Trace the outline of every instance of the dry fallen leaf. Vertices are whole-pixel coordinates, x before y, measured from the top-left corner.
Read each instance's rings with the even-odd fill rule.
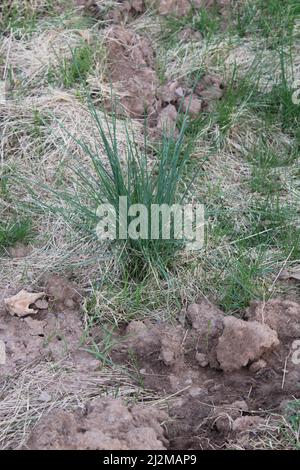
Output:
[[[31,308],[30,309],[30,305],[35,303],[35,302],[46,294],[44,292],[36,293],[30,293],[25,290],[21,290],[18,294],[9,298],[5,299],[4,298],[4,302],[8,311],[12,315],[16,315],[20,317],[30,314],[35,314],[39,311]]]

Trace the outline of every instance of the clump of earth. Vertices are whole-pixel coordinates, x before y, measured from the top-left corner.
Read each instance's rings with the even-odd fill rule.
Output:
[[[199,78],[195,86],[188,86],[184,81],[172,80],[161,86],[155,68],[155,53],[149,40],[122,26],[113,25],[107,29],[105,35],[105,44],[107,52],[108,82],[113,94],[103,98],[103,105],[109,111],[113,111],[118,115],[125,115],[143,122],[146,116],[150,138],[161,138],[162,134],[176,138],[179,134],[179,115],[185,115],[192,119],[197,118],[201,112],[211,111],[217,101],[221,99],[224,93],[224,84],[220,78],[208,72]],[[97,84],[94,80],[92,84],[95,93],[97,90]]]
[[[268,417],[261,411],[270,408],[281,413],[288,398],[300,398],[300,370],[293,354],[294,341],[300,337],[300,304],[288,300],[274,299],[267,302],[253,302],[246,311],[243,319],[226,315],[204,298],[197,303],[189,305],[179,323],[172,324],[147,320],[130,322],[125,328],[113,332],[112,362],[121,366],[127,365],[134,359],[139,377],[145,389],[151,390],[159,397],[174,397],[169,401],[167,415],[154,405],[128,405],[116,399],[97,399],[87,404],[85,412],[55,409],[49,414],[45,413],[32,432],[27,444],[27,448],[122,449],[192,449],[225,448],[235,444],[249,448],[252,434],[264,432]],[[0,316],[0,372],[3,379],[33,361],[40,360],[55,361],[67,356],[78,364],[81,380],[87,380],[90,373],[96,373],[99,362],[82,347],[86,342],[80,311],[80,293],[74,284],[57,275],[44,279],[43,292],[30,294],[28,299],[35,302],[27,306],[23,301],[28,291],[24,289],[8,298]],[[101,327],[96,327],[91,332],[101,352]]]
[[[95,400],[87,405],[85,412],[70,412],[58,409],[41,419],[29,438],[26,448],[32,450],[106,450],[128,450],[132,449],[159,450],[166,449],[167,440],[161,423],[168,418],[165,413],[149,406],[141,405],[126,406],[121,400],[108,398]]]
[[[79,310],[80,296],[74,285],[69,281],[58,275],[51,275],[45,281],[44,290],[42,298],[39,294],[28,294],[26,289],[11,297],[12,301],[0,310],[0,339],[5,350],[5,360],[0,367],[0,376],[13,374],[21,365],[40,358],[59,359],[78,348],[83,334],[83,326]],[[8,305],[12,305],[12,313],[7,312]],[[13,307],[19,315],[14,315]],[[28,306],[26,307],[26,297],[28,297]],[[14,302],[19,296],[20,300]],[[22,316],[22,306],[24,311]]]
[[[173,326],[163,323],[153,323],[149,321],[134,321],[130,323],[115,349],[113,357],[116,361],[125,362],[129,351],[136,359],[146,387],[151,388],[162,393],[179,395],[170,408],[169,414],[173,421],[170,425],[166,424],[171,448],[210,448],[212,442],[225,448],[228,442],[240,440],[246,446],[251,433],[264,429],[266,422],[260,410],[270,408],[279,410],[282,402],[289,396],[300,397],[300,371],[291,354],[294,339],[299,337],[300,307],[298,303],[277,299],[267,302],[254,302],[247,311],[244,320],[231,316],[226,316],[216,307],[205,300],[189,306],[186,313],[186,324]]]

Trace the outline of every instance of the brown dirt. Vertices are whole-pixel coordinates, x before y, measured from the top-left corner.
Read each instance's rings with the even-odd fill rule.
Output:
[[[158,2],[158,10],[161,15],[174,15],[179,17],[187,15],[193,9],[201,9],[199,8],[207,9],[213,7],[217,7],[222,15],[224,9],[228,7],[229,3],[229,0],[162,0]]]
[[[44,289],[49,300],[50,308],[47,307],[48,303],[43,301],[38,300],[32,307],[39,312],[33,316],[30,315],[20,318],[10,315],[4,307],[0,312],[0,339],[5,343],[6,357],[6,363],[0,367],[0,376],[7,375],[12,375],[20,366],[30,362],[44,358],[53,359],[57,360],[80,347],[81,341],[83,334],[83,326],[79,312],[79,301],[80,297],[75,288],[70,282],[58,275],[52,275],[47,278],[45,284]]]
[[[126,23],[132,20],[145,12],[147,8],[145,0],[130,0],[115,2],[108,8],[106,6],[95,0],[75,0],[76,5],[82,7],[86,14],[90,14],[98,19],[102,19],[116,23]]]
[[[117,364],[127,367],[133,362],[145,389],[151,390],[168,403],[168,416],[150,405],[127,406],[119,400],[99,399],[88,405],[86,411],[65,411],[58,409],[44,415],[33,431],[26,446],[31,449],[214,449],[240,445],[251,448],[251,437],[265,429],[268,410],[282,412],[283,403],[292,397],[299,397],[300,369],[291,360],[292,342],[300,336],[297,329],[300,304],[276,299],[265,303],[253,303],[245,314],[247,321],[226,316],[206,299],[188,307],[186,313],[186,324],[174,325],[146,320],[142,321],[133,321],[114,335],[115,344],[110,357]],[[80,298],[75,285],[57,275],[47,277],[43,286],[51,307],[39,311],[34,317],[30,315],[23,318],[13,317],[5,311],[1,311],[0,344],[7,350],[1,353],[2,360],[6,354],[6,363],[0,366],[2,376],[10,375],[26,364],[38,360],[56,360],[68,355],[77,364],[80,380],[86,381],[94,373],[100,362],[80,348],[84,330],[79,311]],[[93,332],[95,340],[101,335],[96,328]],[[47,392],[51,395],[51,386]]]
[[[106,42],[109,70],[109,80],[118,96],[117,111],[120,114],[126,114],[131,117],[143,119],[146,114],[150,120],[156,112],[157,107],[155,93],[158,83],[158,79],[153,68],[154,59],[153,52],[150,42],[129,30],[119,26],[115,26],[108,29]],[[108,110],[112,107],[111,99],[107,99],[104,104]]]
[[[134,368],[144,388],[154,391],[160,402],[166,404],[168,415],[151,405],[128,405],[116,399],[99,398],[88,403],[85,410],[67,411],[57,408],[44,415],[33,430],[26,447],[32,449],[205,449],[229,448],[233,443],[251,448],[249,437],[264,428],[269,410],[283,412],[289,399],[300,397],[300,368],[293,361],[293,341],[300,337],[300,304],[288,300],[275,299],[267,302],[253,302],[242,319],[224,315],[220,310],[206,300],[190,305],[186,312],[186,322],[174,325],[161,322],[133,321],[114,335],[115,344],[110,359],[122,366]],[[103,11],[101,3],[94,0],[74,0],[99,19],[110,20],[112,25],[104,31],[108,64],[107,82],[118,97],[116,113],[141,120],[147,115],[152,137],[161,137],[163,132],[174,137],[178,135],[177,122],[179,113],[188,113],[191,119],[197,118],[199,113],[213,110],[216,102],[222,98],[225,87],[220,78],[207,72],[192,89],[184,79],[168,81],[161,87],[156,70],[155,52],[150,42],[127,26],[135,18],[144,13],[150,2],[132,0],[117,2],[109,11]],[[57,274],[45,278],[40,289],[47,294],[32,305],[39,313],[19,318],[0,308],[0,376],[3,381],[33,362],[56,361],[66,357],[76,364],[76,383],[84,383],[103,366],[101,362],[85,351],[87,340],[80,311],[81,297],[77,287]],[[196,8],[217,6],[226,28],[229,0],[163,0],[154,4],[161,15],[183,16],[190,12],[192,5]],[[187,27],[178,34],[181,41],[201,41],[202,34]],[[27,257],[31,247],[19,244],[9,250],[11,258]],[[40,399],[47,403],[52,392],[50,384],[48,389],[41,392]],[[91,333],[97,343],[101,333],[96,325]],[[112,111],[112,101],[105,97],[103,103],[107,110]],[[68,378],[60,386],[68,388]]]
[[[43,450],[80,449],[87,450],[91,449],[102,450],[108,449],[115,450],[144,449],[149,450],[163,450],[168,442],[164,436],[164,431],[160,423],[168,418],[164,412],[142,405],[135,405],[129,408],[118,399],[97,399],[87,406],[85,412],[67,412],[59,409],[40,420],[29,439],[26,447],[31,450]]]
[[[263,304],[271,317],[272,310],[284,334],[274,330],[262,322],[258,315],[246,321],[226,317],[215,307],[204,301],[188,307],[187,316],[193,326],[172,326],[162,323],[154,324],[147,320],[131,322],[113,354],[114,360],[121,363],[128,363],[130,357],[134,356],[144,381],[145,387],[153,389],[162,394],[178,394],[178,398],[171,405],[169,414],[173,422],[167,428],[171,448],[187,449],[227,447],[230,443],[237,442],[242,433],[244,445],[253,431],[264,427],[265,419],[260,410],[279,410],[281,402],[289,397],[300,397],[299,381],[300,377],[299,366],[294,365],[289,354],[295,334],[295,329],[288,331],[290,319],[300,307],[300,305],[288,305],[281,301],[271,301]]]
[[[288,300],[274,299],[267,302],[253,302],[248,309],[246,313],[246,317],[252,320],[256,320],[267,325],[278,332],[279,338],[283,340],[287,338],[300,338],[300,306],[298,303]]]
[[[143,120],[146,115],[150,131],[150,137],[160,137],[163,133],[176,138],[178,134],[176,127],[179,112],[188,113],[192,119],[197,117],[201,111],[211,110],[215,101],[222,98],[224,91],[224,86],[220,78],[209,74],[204,75],[195,88],[195,92],[183,82],[172,81],[160,86],[155,67],[155,57],[153,49],[149,41],[141,36],[122,26],[113,26],[107,29],[105,45],[107,50],[108,71],[107,78],[113,92],[117,97],[116,102],[109,97],[104,98],[103,103],[108,111],[115,110],[118,115],[126,115],[133,118]]]

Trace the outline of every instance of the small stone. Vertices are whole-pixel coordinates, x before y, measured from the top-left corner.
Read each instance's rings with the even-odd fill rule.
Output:
[[[237,418],[234,422],[231,429],[235,432],[245,432],[250,431],[256,429],[265,424],[265,420],[262,418],[258,416],[244,416]]]
[[[66,299],[64,303],[67,308],[73,308],[75,304],[74,303],[73,299],[69,299],[71,298],[67,299]]]
[[[46,402],[47,402],[51,401],[52,397],[51,396],[48,392],[44,391],[43,390],[39,396],[39,401]]]
[[[267,362],[262,359],[261,359],[257,361],[252,363],[249,368],[249,371],[255,373],[259,372],[261,370],[267,366]]]
[[[183,112],[189,114],[194,118],[198,117],[196,116],[201,112],[202,106],[202,100],[195,95],[188,95],[190,96],[186,96],[180,104]]]
[[[209,363],[209,362],[206,355],[203,353],[201,353],[197,352],[195,357],[197,361],[201,367],[206,367]]]
[[[40,299],[36,301],[35,304],[34,304],[36,308],[40,310],[44,310],[48,308],[48,302],[44,299]]]
[[[189,395],[194,398],[198,397],[207,393],[208,392],[200,387],[191,387],[189,391]]]

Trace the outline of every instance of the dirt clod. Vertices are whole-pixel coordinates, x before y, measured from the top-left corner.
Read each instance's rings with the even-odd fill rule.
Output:
[[[210,419],[212,421],[212,425],[220,432],[224,434],[230,432],[233,428],[235,420],[240,416],[242,412],[248,411],[248,406],[246,402],[241,400],[242,401],[237,401],[231,404],[221,405],[215,407]]]
[[[223,331],[223,314],[218,308],[206,300],[203,300],[199,303],[190,305],[187,310],[187,317],[191,322],[197,336],[197,353],[204,354],[205,356],[205,361],[208,360],[210,366],[218,368],[219,365],[216,356],[216,348],[219,338]]]
[[[247,317],[252,320],[252,319],[267,325],[272,329],[276,330],[280,339],[295,338],[300,337],[300,304],[288,300],[274,299],[267,302],[253,302],[247,311]]]
[[[196,118],[201,111],[202,107],[202,100],[194,94],[193,95],[187,96],[183,99],[181,106],[182,106],[182,110],[184,113],[188,113],[193,117],[191,118]]]
[[[248,322],[238,319],[232,316],[224,317],[224,331],[219,340],[216,350],[218,360],[222,369],[227,372],[237,370],[260,358],[264,352],[274,349],[279,343],[276,331],[272,330],[269,326],[260,323],[256,321]]]
[[[80,301],[80,296],[74,284],[58,274],[54,274],[49,276],[46,280],[45,290],[49,298],[49,302],[54,305],[57,310],[72,309],[78,308]]]
[[[169,137],[171,137],[175,138],[178,134],[178,129],[176,128],[177,116],[177,111],[175,106],[171,104],[170,104],[163,108],[158,117],[157,128],[161,133]]]
[[[27,448],[32,450],[39,449],[80,449],[87,450],[91,449],[98,450],[128,450],[132,449],[163,450],[167,442],[164,436],[164,432],[160,422],[166,419],[166,415],[153,408],[140,405],[128,407],[119,400],[113,399],[98,399],[87,406],[86,413],[78,412],[68,412],[61,410],[57,410],[43,417],[33,431],[27,443]]]
[[[156,98],[155,94],[159,83],[155,72],[153,68],[154,61],[153,50],[148,40],[121,26],[114,26],[109,29],[107,33],[106,40],[107,53],[109,70],[109,77],[114,91],[118,97],[116,111],[120,114],[126,114],[131,117],[140,119],[144,119],[145,113],[151,120],[151,116],[156,113]],[[113,104],[110,98],[105,100],[105,106],[110,111]]]

